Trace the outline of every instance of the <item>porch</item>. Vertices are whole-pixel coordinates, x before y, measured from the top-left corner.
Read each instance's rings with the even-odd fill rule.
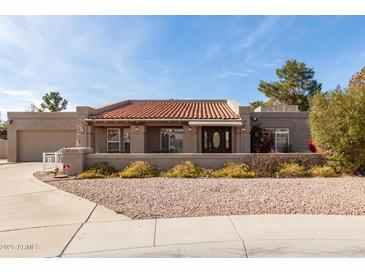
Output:
[[[147,122],[143,123],[109,122],[94,121],[88,125],[88,142],[84,145],[92,148],[96,154],[110,154],[145,153],[151,154],[166,153],[176,154],[183,153],[250,153],[250,135],[244,126],[241,121],[211,122],[188,122],[165,122],[161,123]]]

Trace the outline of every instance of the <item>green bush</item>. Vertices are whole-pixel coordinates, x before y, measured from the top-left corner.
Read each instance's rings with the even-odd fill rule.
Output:
[[[365,166],[365,88],[348,91],[337,88],[336,90],[322,94],[315,95],[311,102],[311,111],[309,117],[309,124],[314,144],[326,153],[330,165],[336,167],[336,170],[345,173],[354,173]]]
[[[84,171],[77,176],[77,178],[83,179],[92,178],[103,178],[108,177],[115,173],[117,171],[112,167],[110,166],[106,163],[99,163],[95,165],[95,166]]]
[[[120,177],[125,178],[145,178],[154,177],[158,176],[158,173],[156,169],[152,164],[142,161],[135,161],[126,167],[119,173]]]
[[[192,162],[191,161],[187,161],[178,164],[166,172],[162,173],[163,178],[164,177],[177,177],[194,178],[203,177],[207,176],[208,173],[213,171],[204,169],[200,167],[199,167]]]
[[[308,174],[305,168],[297,163],[284,163],[283,165],[282,163],[278,171],[278,173],[279,177],[286,178],[305,177],[308,175]]]
[[[212,176],[215,177],[237,178],[252,178],[256,176],[255,172],[250,170],[249,166],[245,164],[241,163],[232,163],[232,162],[227,164],[223,167],[219,169],[212,172]]]
[[[309,169],[309,174],[314,177],[336,177],[340,175],[335,171],[335,170],[333,167],[329,166],[315,166]]]

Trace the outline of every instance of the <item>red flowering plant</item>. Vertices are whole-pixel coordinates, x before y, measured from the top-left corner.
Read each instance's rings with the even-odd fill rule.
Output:
[[[311,152],[316,153],[318,150],[316,146],[315,145],[312,140],[308,140],[308,147]]]
[[[274,143],[274,138],[272,133],[270,132],[266,132],[258,125],[254,125],[251,129],[251,152],[254,153],[270,153],[272,150]]]

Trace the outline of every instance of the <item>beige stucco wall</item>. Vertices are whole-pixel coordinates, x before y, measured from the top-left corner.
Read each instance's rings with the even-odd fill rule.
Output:
[[[269,154],[235,153],[228,154],[222,153],[152,153],[146,154],[142,153],[118,154],[98,153],[100,154],[86,154],[84,166],[87,167],[91,167],[100,162],[106,162],[118,170],[122,169],[133,161],[142,160],[153,164],[158,168],[162,170],[166,170],[183,161],[192,161],[200,166],[208,168],[218,168],[229,162],[244,162],[248,163],[254,157],[267,157],[271,155]],[[296,159],[300,156],[304,156],[313,159],[312,163],[318,164],[323,163],[323,158],[321,154],[307,153],[279,153],[275,155],[279,155],[283,160],[290,161],[290,159]]]
[[[6,159],[7,157],[7,140],[1,139],[0,140],[0,159]]]
[[[146,133],[145,138],[146,136],[145,145],[145,152],[148,153],[156,153],[160,151],[160,131],[161,127],[159,126],[147,126],[146,129]]]
[[[194,153],[198,152],[199,141],[198,138],[198,131],[200,127],[196,127],[196,126],[191,127],[186,125],[186,126],[183,127],[184,131],[183,140],[183,152],[186,153]]]
[[[134,125],[136,126],[131,126],[130,137],[130,152],[133,153],[144,153],[145,148],[146,132],[146,127],[143,125]]]
[[[107,152],[107,128],[105,127],[95,127],[94,132],[95,145],[94,150],[97,153],[103,153]]]
[[[24,134],[21,132],[49,131],[50,132],[65,131],[76,132],[77,116],[78,115],[74,112],[43,113],[33,112],[8,112],[8,118],[10,122],[8,126],[8,162],[14,162],[18,161],[18,156],[20,152],[18,136]],[[44,144],[44,148],[45,152],[49,150],[48,144],[52,144],[52,138],[56,138],[54,143],[62,143],[62,141],[57,139],[57,134],[50,136],[39,134],[33,142],[38,146]],[[38,158],[39,147],[34,150],[34,159]],[[66,146],[69,142],[63,142]],[[75,134],[75,142],[76,140],[76,133]]]

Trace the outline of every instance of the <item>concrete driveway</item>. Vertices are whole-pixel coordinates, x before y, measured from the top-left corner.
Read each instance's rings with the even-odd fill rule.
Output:
[[[40,182],[32,177],[33,172],[41,169],[41,163],[0,164],[0,257],[365,257],[365,216],[258,215],[203,217],[149,220],[132,220],[77,196],[62,191]]]

